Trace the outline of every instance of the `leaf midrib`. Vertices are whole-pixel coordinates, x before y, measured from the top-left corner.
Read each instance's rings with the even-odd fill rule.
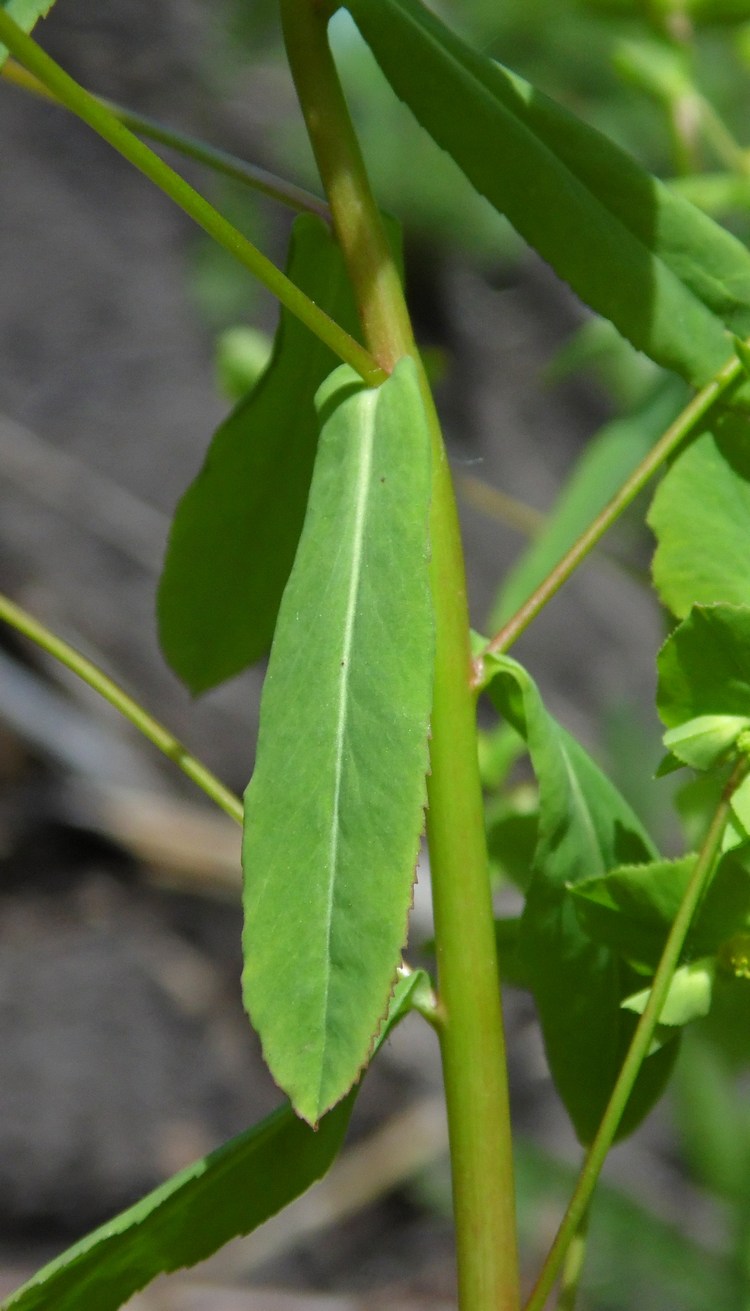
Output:
[[[353,644],[358,599],[361,582],[367,505],[369,500],[374,446],[375,414],[377,403],[377,392],[367,397],[367,416],[359,444],[361,459],[358,476],[353,524],[353,545],[350,554],[351,567],[343,630],[339,670],[339,690],[334,747],[334,786],[328,849],[329,853],[328,866],[329,872],[326,920],[325,984],[322,1002],[322,1029],[326,1033],[331,991],[331,948],[335,891],[338,875],[340,835],[339,811],[343,776],[351,678],[350,658]],[[321,1058],[318,1103],[320,1107],[326,1066],[324,1045]]]

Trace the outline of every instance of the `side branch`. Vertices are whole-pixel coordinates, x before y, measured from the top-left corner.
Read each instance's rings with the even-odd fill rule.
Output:
[[[569,1248],[582,1224],[606,1157],[612,1145],[623,1113],[652,1040],[692,920],[706,890],[721,852],[722,837],[731,812],[731,797],[748,773],[750,764],[745,757],[737,764],[726,786],[697,859],[695,868],[671,928],[653,980],[648,1001],[636,1029],[599,1127],[587,1154],[575,1189],[551,1249],[524,1311],[542,1311]]]
[[[142,734],[166,756],[212,800],[234,820],[241,824],[243,817],[243,803],[166,728],[91,661],[5,596],[0,593],[0,619],[47,652],[91,687],[113,706]]]
[[[174,170],[132,132],[104,105],[77,83],[30,38],[21,29],[4,9],[0,6],[0,40],[52,95],[79,117],[163,191],[210,236],[242,264],[292,313],[297,317],[344,362],[350,364],[368,385],[377,386],[385,380],[386,372],[366,350],[312,301],[276,266]]]
[[[487,679],[483,661],[486,655],[503,653],[507,651],[585,559],[589,553],[659,469],[681,444],[697,434],[699,427],[716,404],[741,378],[746,367],[739,354],[745,343],[738,343],[737,351],[707,385],[698,392],[653,447],[618,491],[526,601],[497,634],[491,638],[476,660],[473,684],[476,691],[482,691]]]
[[[139,114],[103,97],[94,98],[125,126],[138,135],[173,150],[187,158],[192,159],[298,212],[312,212],[327,221],[331,218],[329,208],[324,200],[303,188],[231,153],[192,136],[179,132],[150,117]],[[0,69],[0,78],[14,86],[64,109],[69,107],[15,60],[7,59]]]

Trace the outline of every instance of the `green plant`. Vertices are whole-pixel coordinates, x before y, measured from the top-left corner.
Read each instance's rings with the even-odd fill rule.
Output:
[[[285,45],[327,202],[96,99],[71,80],[26,33],[49,4],[16,0],[0,5],[0,39],[18,62],[5,73],[74,110],[278,296],[282,317],[268,365],[216,434],[205,465],[175,515],[158,605],[165,656],[194,693],[213,687],[270,651],[255,769],[245,798],[245,999],[269,1065],[289,1104],[66,1252],[5,1302],[9,1308],[115,1308],[158,1273],[193,1263],[278,1210],[327,1170],[340,1147],[361,1074],[392,1025],[413,1009],[435,1028],[441,1047],[449,1124],[461,1311],[516,1311],[520,1304],[512,1164],[499,974],[533,991],[552,1073],[586,1156],[554,1244],[525,1305],[540,1311],[562,1270],[559,1307],[574,1306],[591,1197],[610,1145],[638,1125],[667,1085],[683,1025],[728,1002],[746,1014],[750,916],[750,597],[745,563],[750,387],[750,256],[742,242],[606,139],[508,70],[473,50],[416,0],[349,0],[347,7],[394,90],[475,187],[600,315],[658,367],[632,413],[607,427],[591,446],[554,514],[496,599],[494,638],[471,636],[452,482],[435,409],[403,296],[399,231],[375,202],[326,37],[333,6],[313,0],[281,0]],[[658,708],[666,728],[664,772],[689,767],[707,778],[692,816],[696,849],[675,862],[662,857],[627,803],[571,735],[551,717],[531,676],[507,654],[511,645],[657,472],[665,471],[648,515],[659,544],[653,569],[659,597],[679,622],[658,656]],[[679,168],[695,167],[705,144],[720,153],[731,182],[745,179],[747,159],[694,81],[690,21],[742,20],[747,6],[714,4],[625,6],[654,29],[620,55],[621,64],[665,109]],[[146,135],[200,158],[299,208],[285,275],[140,140]],[[494,921],[474,712],[485,693],[512,730],[483,752],[484,780],[498,787],[522,744],[537,776],[538,809],[521,830],[510,793],[490,812],[492,853],[523,886],[526,907],[518,921]],[[236,819],[241,805],[150,717],[66,645],[3,599],[0,616],[51,651],[109,698]],[[435,914],[436,982],[401,961],[414,868],[426,814]]]

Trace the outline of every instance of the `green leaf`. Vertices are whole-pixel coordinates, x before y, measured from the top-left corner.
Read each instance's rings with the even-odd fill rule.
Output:
[[[695,855],[690,855],[677,861],[664,860],[642,865],[617,868],[604,875],[584,880],[571,888],[571,894],[583,931],[593,940],[619,953],[635,965],[653,968],[658,964],[668,932],[686,889],[695,864]]]
[[[289,1204],[327,1172],[341,1148],[356,1095],[355,1091],[320,1123],[317,1132],[301,1122],[287,1106],[182,1171],[134,1205],[81,1240],[49,1264],[2,1303],[4,1311],[58,1311],[113,1311],[158,1275],[201,1262],[234,1237],[247,1234]],[[422,970],[399,978],[378,1046],[409,1009],[413,998],[430,981]]]
[[[750,0],[680,0],[680,11],[691,24],[708,24],[737,23],[750,18]],[[627,14],[642,20],[644,12],[643,0],[584,0],[588,7],[613,14]],[[671,0],[659,0],[650,8],[657,22],[675,11]]]
[[[693,1020],[707,1015],[710,1009],[716,970],[716,958],[706,957],[681,966],[674,972],[659,1019],[659,1026],[682,1026]],[[643,1013],[651,994],[650,987],[631,995],[622,1002],[623,1007],[639,1015]]]
[[[220,390],[229,401],[237,402],[244,398],[251,389],[255,387],[263,373],[269,365],[273,347],[270,339],[266,333],[247,325],[236,325],[224,330],[216,341],[215,362],[217,382]]]
[[[530,990],[531,982],[524,965],[524,958],[520,946],[521,919],[516,918],[499,918],[495,920],[495,934],[500,975],[503,982],[514,987]]]
[[[491,801],[486,807],[485,823],[491,874],[508,879],[523,891],[527,889],[531,876],[538,835],[538,796],[535,788],[524,785]]]
[[[681,762],[699,770],[706,770],[721,762],[731,754],[740,734],[750,726],[750,719],[740,715],[700,715],[664,733],[664,745]]]
[[[506,656],[495,656],[487,671],[493,677],[487,689],[497,708],[527,741],[540,792],[539,838],[534,860],[534,871],[522,920],[519,954],[539,1011],[550,1069],[581,1142],[589,1142],[597,1128],[635,1024],[620,1007],[631,987],[626,969],[613,952],[591,941],[580,926],[569,885],[624,863],[650,860],[657,853],[631,810],[585,752],[547,712],[535,684],[521,666]],[[668,1049],[645,1062],[621,1125],[621,1134],[631,1131],[661,1093],[675,1053]]]
[[[697,857],[689,855],[676,861],[659,861],[644,865],[617,868],[604,876],[582,881],[570,890],[582,928],[593,940],[614,950],[639,967],[655,969],[692,874]],[[686,940],[683,954],[687,959],[717,951],[723,941],[750,923],[750,874],[731,853],[722,857]]]
[[[51,1262],[2,1304],[5,1311],[80,1311],[83,1307],[106,1311],[117,1308],[159,1274],[180,1269],[205,1259],[235,1236],[250,1232],[293,1200],[328,1170],[341,1146],[354,1102],[354,1094],[322,1121],[316,1134],[285,1107],[171,1178],[132,1207],[99,1228]]]
[[[495,631],[502,627],[527,599],[644,457],[687,400],[684,387],[672,378],[660,383],[634,413],[607,423],[591,441],[567,480],[559,498],[542,531],[507,574],[497,598],[489,621],[490,628]]]
[[[201,472],[180,501],[174,518],[158,598],[159,635],[165,658],[194,694],[202,692],[235,675],[265,654],[270,646],[282,593],[291,569],[304,517],[317,442],[318,424],[314,407],[315,392],[337,363],[334,356],[292,315],[282,308],[271,361],[254,389],[235,409],[214,436]],[[294,223],[287,272],[297,285],[349,331],[356,333],[356,314],[341,255],[325,224],[313,215],[301,215]]]
[[[750,331],[750,255],[742,244],[639,167],[630,156],[537,91],[524,80],[470,48],[417,0],[347,0],[347,5],[393,88],[431,135],[451,155],[477,190],[489,199],[590,306],[609,319],[639,349],[694,384],[704,384],[732,353],[725,327],[745,337]]]
[[[750,926],[750,872],[745,868],[739,853],[733,851],[723,854],[686,940],[686,954],[694,956],[717,951],[723,941],[736,932]]]
[[[480,777],[483,789],[490,791],[501,787],[518,758],[525,753],[524,743],[508,724],[498,724],[491,730],[477,730],[477,749]]]
[[[702,435],[677,457],[657,489],[647,519],[658,541],[653,563],[653,581],[664,604],[679,618],[683,618],[694,603],[705,604],[721,601],[750,606],[750,572],[747,567],[747,526],[750,515],[750,437],[745,420],[730,416],[714,423],[714,432]]]
[[[705,716],[729,716],[745,720],[750,714],[750,607],[717,604],[708,606],[695,605],[689,615],[674,631],[663,645],[657,657],[658,680],[657,706],[661,719],[668,728],[675,728]]]
[[[429,436],[414,363],[404,358],[380,389],[366,389],[349,369],[338,369],[318,395],[322,428],[308,511],[294,567],[283,599],[263,695],[256,769],[246,794],[245,869],[245,1001],[273,1075],[303,1117],[313,1123],[348,1090],[365,1061],[387,1003],[403,944],[423,816],[433,641],[428,574]]]
[[[746,841],[750,830],[750,776],[747,776],[733,792],[730,802],[734,818],[739,824],[742,831],[742,841]]]
[[[54,0],[0,0],[0,8],[4,9],[8,14],[27,34],[31,32],[39,19],[46,17],[54,4]],[[0,69],[5,62],[9,53],[6,47],[0,43]]]

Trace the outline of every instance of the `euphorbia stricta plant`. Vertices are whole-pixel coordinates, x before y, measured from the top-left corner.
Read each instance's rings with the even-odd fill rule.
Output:
[[[440,1042],[449,1128],[461,1311],[517,1311],[520,1301],[506,1064],[499,983],[504,971],[534,993],[551,1073],[584,1151],[582,1173],[526,1307],[541,1311],[562,1269],[561,1306],[573,1307],[585,1217],[608,1147],[638,1124],[666,1087],[684,1023],[710,1009],[716,988],[745,989],[750,913],[750,577],[747,566],[750,255],[741,242],[606,139],[502,65],[471,49],[419,0],[349,0],[346,6],[397,96],[467,177],[589,306],[662,370],[636,412],[603,430],[576,478],[586,493],[551,522],[498,594],[494,637],[470,631],[460,533],[441,429],[404,300],[399,228],[378,211],[328,43],[327,26],[336,6],[315,0],[280,0],[283,39],[326,200],[237,162],[233,170],[298,210],[284,274],[143,142],[150,135],[223,169],[228,158],[95,99],[58,67],[28,35],[50,0],[5,0],[0,9],[6,76],[76,112],[264,283],[282,304],[273,353],[263,374],[214,435],[203,467],[176,510],[157,603],[164,656],[195,694],[214,687],[269,653],[255,763],[243,805],[104,675],[6,599],[0,614],[95,685],[244,827],[244,997],[271,1072],[287,1100],[275,1114],[183,1172],[61,1256],[5,1301],[6,1308],[116,1308],[157,1274],[195,1263],[282,1208],[326,1171],[340,1150],[358,1087],[387,1032],[410,1010],[432,1025]],[[658,708],[667,730],[665,770],[687,767],[708,775],[707,804],[698,848],[675,862],[662,856],[631,809],[579,743],[549,715],[533,677],[507,654],[512,644],[655,474],[664,473],[648,518],[658,540],[654,577],[661,601],[679,622],[658,657]],[[519,919],[494,922],[477,751],[476,701],[485,692],[528,752],[539,789],[538,825]],[[426,828],[435,919],[436,977],[410,967],[403,956],[418,846]],[[662,62],[646,69],[671,68],[687,36],[653,5]],[[712,18],[711,5],[685,3],[683,18]],[[671,111],[685,86],[666,79],[663,98]]]

